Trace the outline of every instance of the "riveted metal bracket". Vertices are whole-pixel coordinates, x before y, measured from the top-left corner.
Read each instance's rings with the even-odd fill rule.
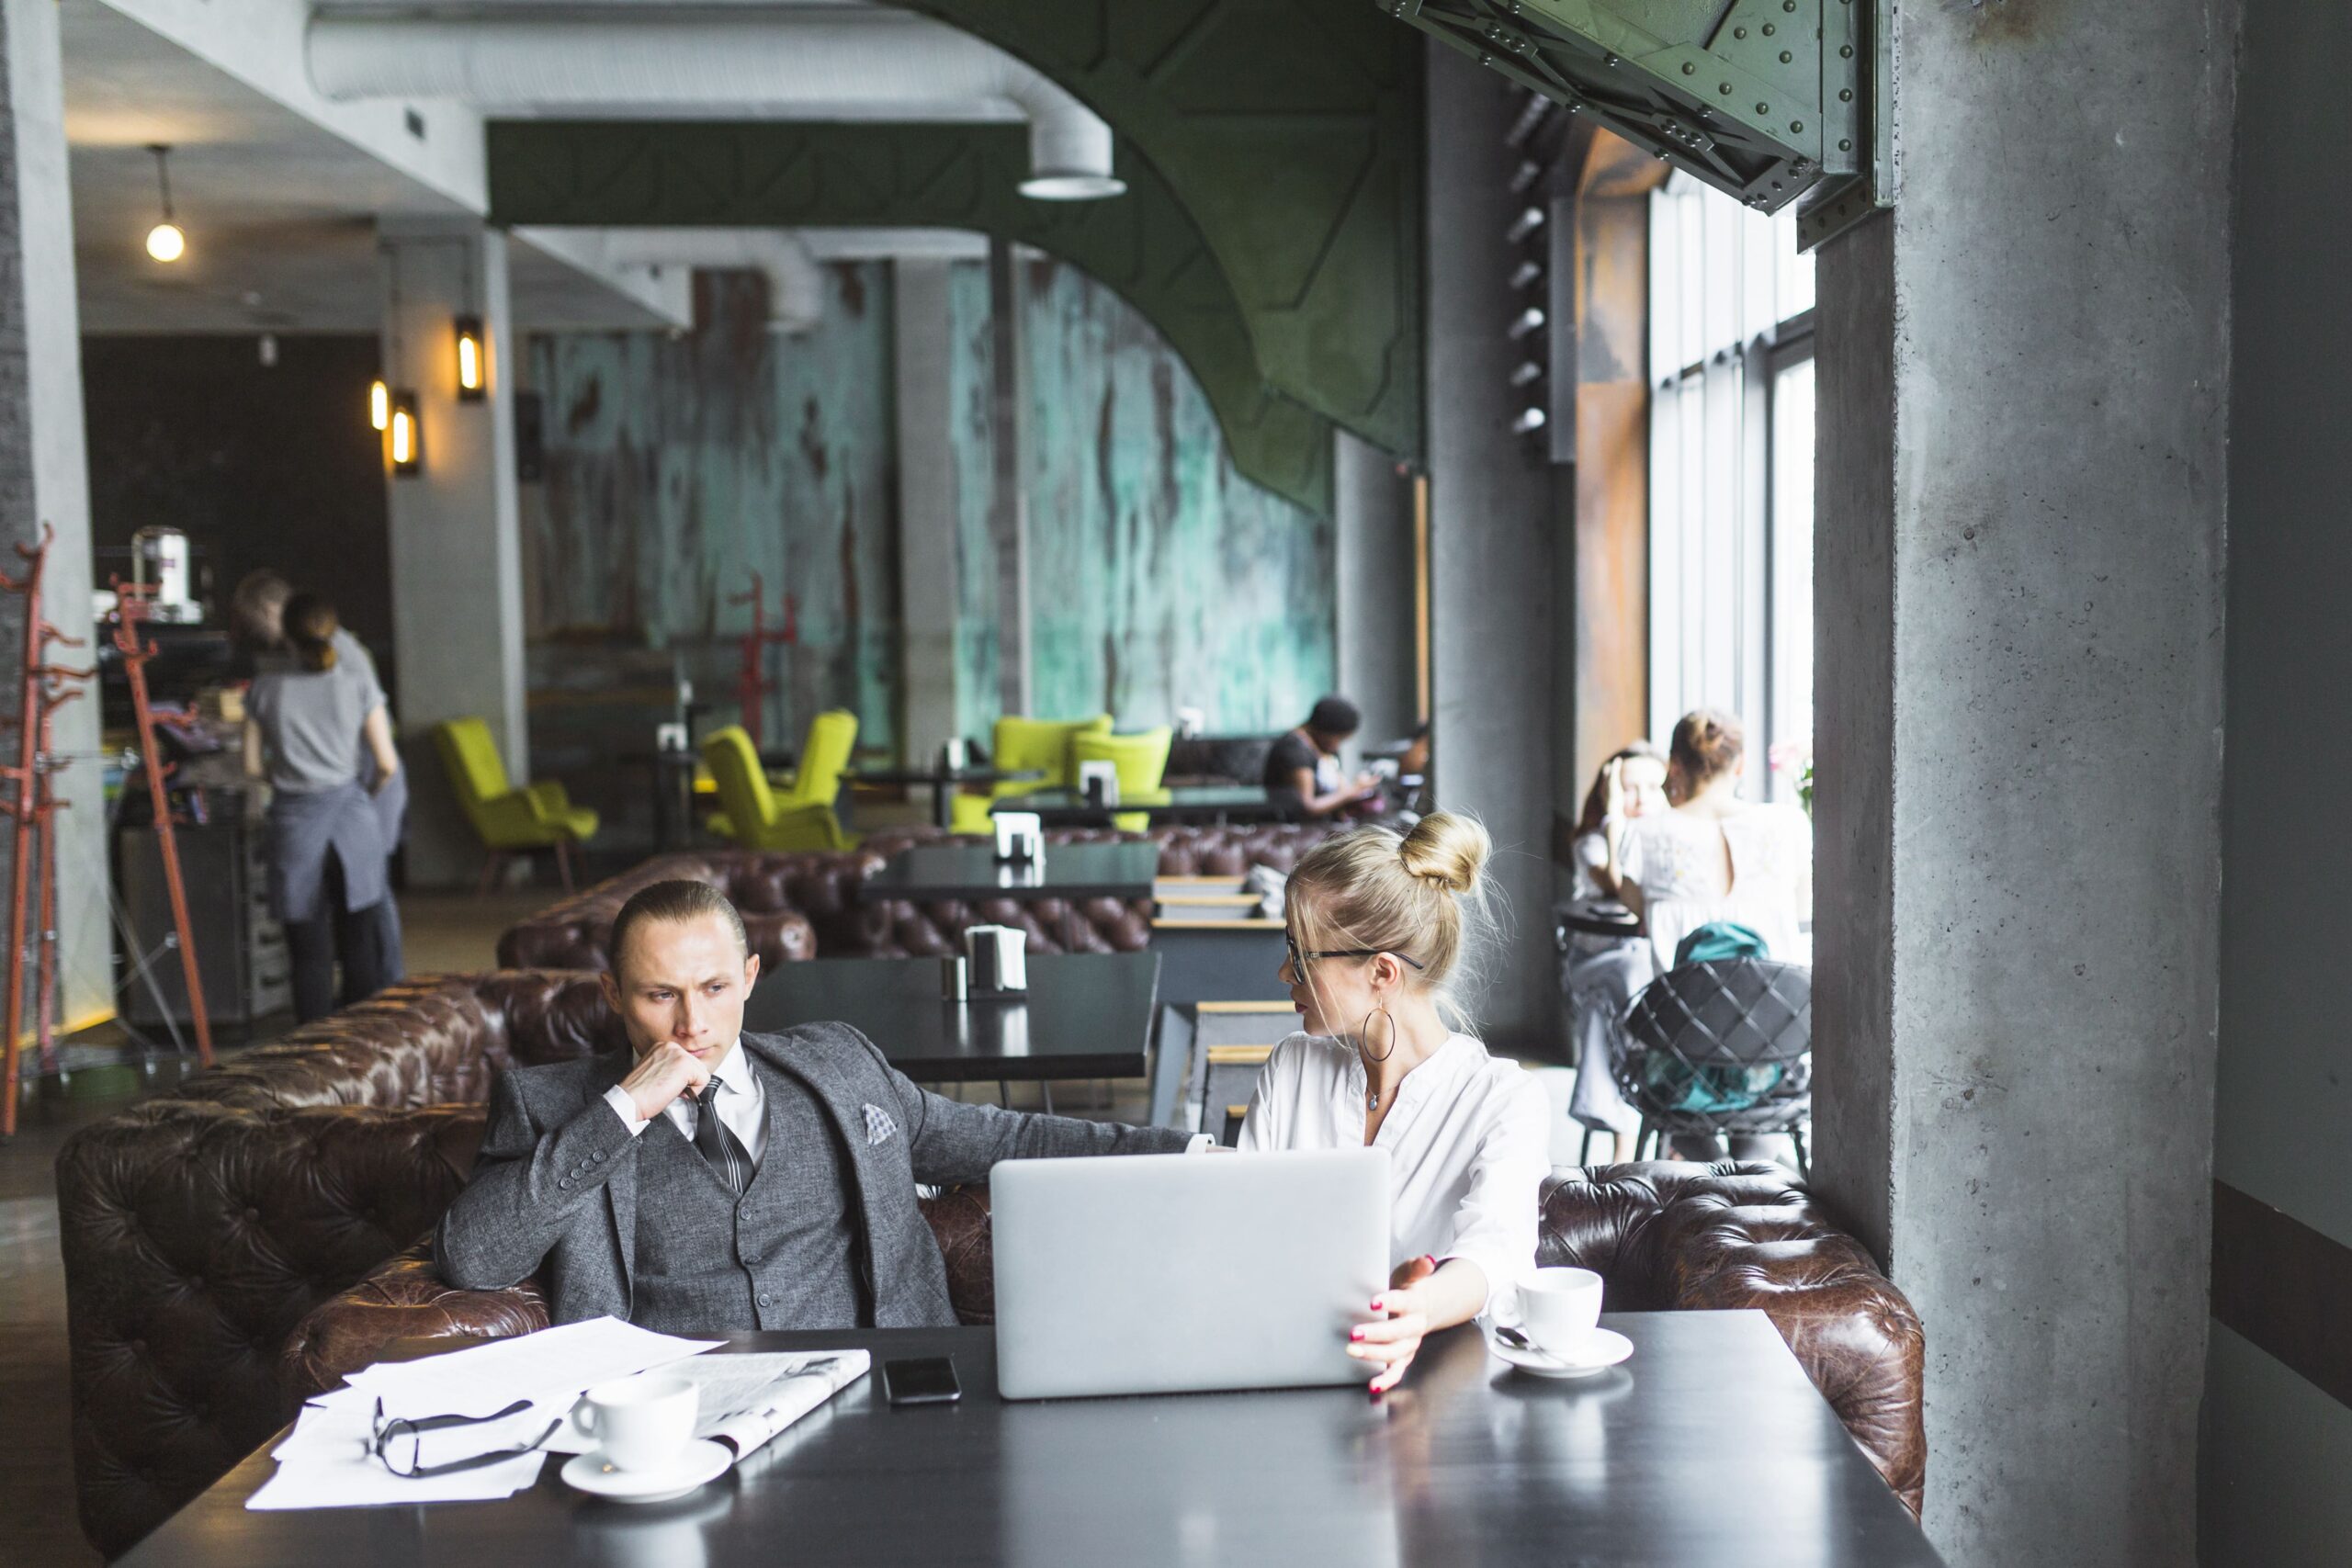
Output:
[[[1811,248],[1894,201],[1897,175],[1891,114],[1895,73],[1895,0],[1374,0],[1374,5],[1516,81],[1759,210],[1774,211],[1804,196],[1799,221],[1801,248]]]

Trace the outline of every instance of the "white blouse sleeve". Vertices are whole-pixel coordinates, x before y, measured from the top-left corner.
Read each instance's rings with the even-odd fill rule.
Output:
[[[1236,1143],[1239,1152],[1270,1152],[1288,1147],[1300,1086],[1299,1054],[1305,1036],[1295,1033],[1277,1044],[1262,1066]]]
[[[1487,1278],[1487,1303],[1533,1269],[1538,1237],[1538,1193],[1549,1168],[1550,1100],[1536,1076],[1522,1069],[1510,1088],[1498,1091],[1498,1111],[1486,1129],[1473,1166],[1470,1184],[1455,1213],[1450,1244],[1440,1256],[1440,1262],[1460,1258],[1477,1264]]]

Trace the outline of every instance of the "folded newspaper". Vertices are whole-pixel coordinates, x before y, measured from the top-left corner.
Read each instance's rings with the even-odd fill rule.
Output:
[[[729,1354],[700,1357],[662,1367],[662,1375],[677,1377],[698,1387],[700,1414],[695,1436],[721,1441],[741,1461],[869,1371],[871,1354],[860,1348],[817,1352]],[[546,1446],[556,1453],[590,1451],[596,1444],[569,1421]]]

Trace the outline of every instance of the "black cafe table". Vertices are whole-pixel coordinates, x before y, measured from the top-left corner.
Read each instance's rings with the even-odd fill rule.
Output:
[[[779,964],[763,974],[746,1004],[743,1027],[761,1033],[822,1020],[847,1022],[871,1039],[893,1066],[919,1082],[1012,1081],[1146,1077],[1160,956],[1147,953],[1028,955],[1026,992],[955,1001],[943,996],[941,963],[923,959],[836,958]]]
[[[1610,1314],[1604,1321],[1634,1342],[1630,1361],[1589,1381],[1554,1384],[1510,1371],[1467,1325],[1432,1337],[1399,1391],[1374,1404],[1359,1387],[1006,1404],[995,1393],[992,1330],[976,1328],[732,1335],[728,1351],[866,1347],[876,1370],[715,1482],[677,1503],[629,1508],[574,1494],[548,1463],[536,1485],[500,1502],[254,1514],[242,1504],[272,1472],[266,1445],[122,1558],[119,1568],[515,1568],[518,1564],[622,1563],[707,1568],[918,1564],[949,1568],[1062,1568],[1067,1565],[1402,1568],[1559,1568],[1566,1564],[1655,1564],[1683,1568],[1931,1568],[1941,1562],[1759,1311]],[[950,1354],[964,1393],[956,1404],[890,1408],[876,1386],[885,1359]]]
[[[992,812],[1035,813],[1044,826],[1111,826],[1114,816],[1139,812],[1155,824],[1223,825],[1295,821],[1303,817],[1297,803],[1272,800],[1261,787],[1240,785],[1203,785],[1173,787],[1125,795],[1116,805],[1096,806],[1073,790],[1052,790],[1001,798],[992,804]]]
[[[985,788],[1000,783],[1031,782],[1045,776],[1040,770],[1006,770],[969,765],[958,768],[873,767],[852,770],[844,775],[849,783],[861,785],[929,788],[933,795],[935,826],[946,830],[953,827],[953,801],[957,791],[967,784]]]
[[[916,845],[899,852],[871,875],[854,885],[856,897],[864,901],[959,902],[978,904],[998,899],[1028,902],[1055,899],[1073,902],[1095,898],[1146,901],[1152,897],[1159,862],[1159,847],[1148,842],[1048,844],[1038,862],[999,862],[989,842],[969,840]]]

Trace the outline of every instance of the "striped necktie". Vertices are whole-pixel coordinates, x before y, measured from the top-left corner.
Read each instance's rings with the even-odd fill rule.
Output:
[[[716,1100],[722,1086],[714,1077],[696,1098],[698,1115],[695,1137],[695,1145],[724,1185],[740,1199],[747,1189],[754,1169],[747,1150],[719,1115]]]

